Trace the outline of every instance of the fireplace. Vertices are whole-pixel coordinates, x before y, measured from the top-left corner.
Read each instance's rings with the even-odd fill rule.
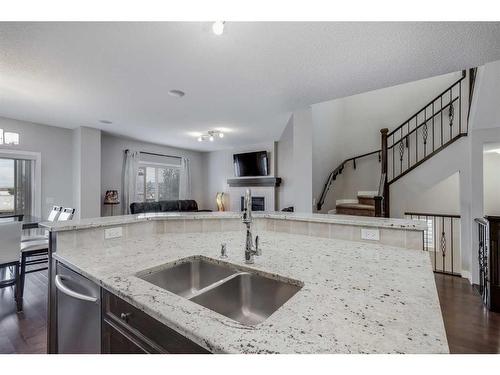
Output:
[[[252,211],[265,211],[265,197],[261,196],[256,196],[258,197],[252,197]],[[241,203],[240,210],[243,211],[244,207],[244,196],[241,196]]]

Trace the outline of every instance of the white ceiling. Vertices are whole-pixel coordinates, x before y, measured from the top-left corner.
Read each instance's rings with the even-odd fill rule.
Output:
[[[211,31],[211,23],[4,23],[0,24],[0,116],[70,128],[89,126],[150,142],[201,150],[212,150],[257,143],[279,138],[291,111],[310,104],[472,67],[500,59],[500,23],[293,23],[287,22],[271,23],[227,22],[224,35],[217,37]],[[210,129],[227,129],[227,136],[212,143],[198,143],[195,135]],[[187,93],[183,99],[171,97],[166,93],[172,89],[181,89]],[[99,123],[100,119],[111,120],[114,124],[107,125]]]

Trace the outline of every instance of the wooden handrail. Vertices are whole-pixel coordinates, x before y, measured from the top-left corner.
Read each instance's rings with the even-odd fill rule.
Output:
[[[376,150],[371,152],[359,155],[346,159],[333,170],[329,175],[324,185],[322,192],[318,201],[316,205],[317,210],[320,211],[326,199],[327,194],[330,188],[333,183],[338,175],[341,174],[345,166],[348,162],[353,161],[354,163],[354,168],[356,168],[355,160],[363,158],[376,154],[380,154],[381,150]]]
[[[409,117],[406,121],[402,122],[401,125],[396,128],[387,135],[391,136],[398,131],[410,121],[437,100],[453,87],[463,80],[466,76],[466,71],[464,70],[463,69],[461,78],[456,81],[451,85],[440,93],[413,115]]]
[[[450,214],[445,214],[427,213],[421,213],[409,212],[405,212],[405,215],[422,216],[444,217],[457,218],[461,218],[461,216],[460,215]]]

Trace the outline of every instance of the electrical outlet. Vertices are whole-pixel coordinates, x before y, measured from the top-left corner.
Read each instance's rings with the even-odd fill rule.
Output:
[[[105,239],[109,239],[122,237],[122,228],[121,226],[119,227],[109,228],[104,230]]]
[[[362,228],[361,231],[361,239],[365,240],[378,241],[380,240],[380,233],[379,229],[368,229]]]

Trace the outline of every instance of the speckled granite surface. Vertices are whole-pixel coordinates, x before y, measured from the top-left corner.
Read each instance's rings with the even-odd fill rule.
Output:
[[[243,258],[244,232],[237,232],[164,234],[132,239],[121,243],[110,242],[101,247],[80,247],[73,249],[60,249],[54,256],[61,261],[206,348],[216,353],[448,353],[448,347],[430,261],[427,253],[388,246],[272,232],[259,232],[263,253],[252,266],[244,265]],[[256,326],[245,326],[190,301],[153,285],[134,276],[137,272],[191,256],[201,255],[217,260],[221,242],[227,243],[229,255],[228,262],[247,268],[253,268],[265,274],[274,274],[304,282],[304,287],[264,322]]]
[[[170,213],[154,213],[93,218],[58,222],[44,222],[39,225],[51,231],[63,231],[121,225],[153,220],[175,220],[182,219],[189,220],[220,219],[239,218],[242,213],[234,212],[203,212],[197,213],[185,212],[181,213],[174,212]],[[253,212],[254,217],[259,218],[314,222],[336,224],[370,227],[389,228],[415,230],[425,230],[425,224],[418,221],[393,218],[366,217],[346,215],[314,214],[300,213],[271,212],[259,213]]]

